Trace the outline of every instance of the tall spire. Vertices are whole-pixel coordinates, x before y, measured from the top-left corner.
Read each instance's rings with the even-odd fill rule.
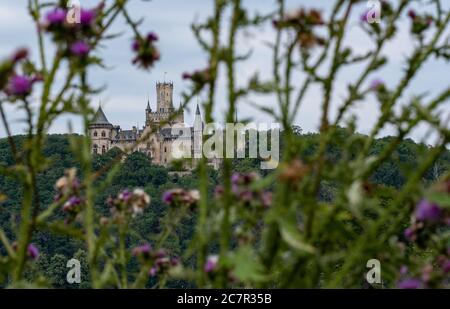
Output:
[[[150,113],[151,109],[150,104],[148,99],[147,104],[146,111],[149,111]]]
[[[194,118],[194,131],[202,131],[203,127],[203,121],[201,117],[199,105],[197,102],[195,117]]]

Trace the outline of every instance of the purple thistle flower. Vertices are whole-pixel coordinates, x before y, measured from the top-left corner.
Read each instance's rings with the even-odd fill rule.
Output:
[[[119,195],[118,197],[120,201],[127,202],[132,196],[132,192],[131,192],[128,190],[123,190]]]
[[[132,50],[134,51],[138,51],[140,47],[140,44],[138,40],[134,40],[132,44]]]
[[[158,35],[156,33],[152,32],[151,32],[147,34],[147,41],[152,42],[157,41],[158,39]]]
[[[46,14],[46,21],[51,25],[57,25],[62,24],[65,22],[67,11],[61,8],[55,8],[55,9],[51,11]]]
[[[403,289],[420,289],[422,285],[422,283],[419,279],[411,278],[410,279],[406,279],[398,283],[398,288]]]
[[[180,262],[179,258],[172,258],[170,261],[170,265],[174,267],[175,266],[179,265],[180,263]]]
[[[188,73],[189,72],[184,72],[182,75],[182,79],[187,80],[185,79],[190,79],[192,78],[192,74]]]
[[[415,11],[411,9],[411,10],[408,11],[408,15],[410,18],[414,20],[417,16],[416,12]]]
[[[447,260],[443,262],[442,268],[444,273],[446,274],[450,272],[450,259],[447,259]]]
[[[361,22],[368,22],[368,17],[369,11],[367,11],[363,13],[360,17]]]
[[[146,255],[151,253],[152,249],[151,245],[149,244],[146,244],[133,248],[132,253],[133,256],[141,255],[145,254]]]
[[[8,94],[13,95],[20,96],[24,96],[29,95],[32,89],[32,81],[29,77],[19,75],[15,75],[11,77],[9,84],[6,89]]]
[[[251,191],[247,190],[243,192],[240,195],[240,199],[244,202],[250,202],[252,198],[253,195]]]
[[[421,221],[425,221],[434,222],[438,221],[440,217],[442,212],[438,205],[434,203],[430,203],[430,202],[424,199],[420,201],[421,202],[417,205],[416,212],[416,216],[417,220]]]
[[[159,259],[165,258],[167,255],[167,254],[166,250],[162,249],[160,249],[155,253],[155,257]]]
[[[39,258],[39,251],[37,247],[33,244],[29,244],[27,248],[27,254],[31,259],[36,260]]]
[[[408,267],[406,265],[402,265],[404,266],[401,266],[400,270],[400,274],[402,275],[406,275],[408,272]]]
[[[266,191],[262,193],[261,198],[262,205],[266,208],[269,208],[271,206],[272,202],[273,196],[272,192]]]
[[[64,211],[70,211],[75,207],[81,204],[81,200],[80,198],[76,196],[71,196],[64,205],[63,208]]]
[[[237,173],[237,172],[233,174],[231,178],[232,183],[234,184],[238,184],[240,182],[241,178],[241,177],[240,173]]]
[[[373,91],[377,91],[378,90],[383,86],[384,86],[384,84],[382,80],[380,79],[376,79],[372,81],[370,85],[370,89]]]
[[[409,241],[413,241],[413,239],[415,235],[415,230],[411,227],[407,227],[409,228],[405,229],[404,234],[405,239],[407,239]]]
[[[152,277],[156,276],[157,272],[157,268],[156,267],[152,267],[149,272],[149,275]]]
[[[170,190],[165,192],[164,191],[162,199],[164,203],[168,204],[172,203],[173,199],[173,192]]]
[[[16,63],[28,57],[28,50],[24,48],[20,48],[13,54],[12,59],[13,62]]]
[[[214,195],[216,199],[219,199],[223,193],[224,191],[224,190],[223,186],[219,185],[215,187]]]
[[[218,256],[216,255],[211,255],[209,256],[208,256],[207,260],[204,266],[204,272],[209,273],[210,273],[216,270],[218,263]]]
[[[72,44],[71,43],[70,49],[71,53],[77,56],[83,57],[87,55],[89,53],[90,49],[90,47],[86,42],[82,41],[78,41]]]
[[[86,10],[82,9],[80,13],[80,23],[83,25],[91,25],[95,19],[96,15],[96,14],[95,10]]]

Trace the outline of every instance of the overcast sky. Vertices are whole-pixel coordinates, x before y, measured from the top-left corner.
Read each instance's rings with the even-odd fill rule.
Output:
[[[212,0],[155,0],[148,2],[133,0],[129,6],[131,14],[136,18],[144,17],[145,21],[140,27],[143,32],[155,31],[159,36],[158,46],[162,55],[161,59],[150,72],[142,71],[131,65],[132,53],[130,49],[132,34],[120,18],[110,33],[123,32],[122,36],[108,43],[100,52],[109,68],[108,70],[96,68],[90,74],[90,78],[95,86],[106,86],[105,90],[92,101],[93,106],[97,106],[100,100],[110,122],[126,129],[138,124],[142,126],[145,120],[144,110],[148,96],[153,107],[156,103],[155,82],[165,80],[174,82],[174,102],[176,107],[181,99],[180,93],[188,87],[188,83],[180,78],[183,71],[192,71],[206,66],[206,57],[195,41],[190,29],[191,23],[197,19],[202,20],[212,12]],[[15,48],[23,46],[30,48],[33,58],[37,58],[35,31],[26,9],[27,0],[0,0],[0,59],[10,55]],[[237,66],[237,79],[239,84],[258,71],[262,79],[271,77],[271,53],[264,43],[273,39],[273,28],[269,25],[261,29],[254,29],[239,38],[239,51],[247,52],[250,44],[254,49],[251,59]],[[369,79],[382,78],[390,86],[395,86],[404,72],[404,62],[406,57],[411,54],[414,42],[409,35],[409,19],[403,15],[398,36],[382,51],[390,59],[390,64]],[[432,60],[427,62],[406,92],[402,99],[406,102],[411,96],[422,93],[427,93],[431,96],[450,85],[449,62]],[[317,131],[320,115],[321,92],[319,87],[314,87],[308,93],[296,121],[306,132]],[[359,17],[366,8],[364,1],[355,7],[344,44],[352,48],[356,54],[366,52],[371,46],[370,41],[359,28]],[[369,98],[351,111],[358,117],[358,130],[363,133],[369,132],[377,116],[377,105],[373,98]],[[347,84],[355,80],[356,74],[360,73],[360,67],[354,66],[340,72],[337,76],[332,102],[332,114],[345,95]],[[291,0],[287,2],[289,8],[314,7],[321,9],[325,16],[329,16],[331,0]],[[238,106],[239,118],[251,118],[258,122],[268,122],[272,120],[243,101]],[[243,4],[253,12],[267,13],[275,8],[275,0],[246,0]],[[69,116],[59,119],[51,129],[51,133],[68,133],[67,122],[71,119],[75,132],[80,132],[81,127],[78,119]],[[9,105],[6,109],[11,120],[14,134],[23,133],[23,125],[20,120],[22,115]],[[225,81],[222,76],[219,83],[218,104],[215,115],[221,119],[226,102]],[[251,98],[262,105],[274,105],[275,101],[272,96]],[[425,127],[421,127],[412,133],[414,140],[422,140],[427,131]],[[185,113],[186,123],[191,124],[195,102],[191,102],[190,111]],[[81,0],[82,7],[91,8],[100,1],[90,0]],[[446,102],[441,111],[449,113],[450,103]],[[393,133],[392,128],[387,127],[383,130],[382,135]],[[446,10],[450,9],[450,1],[443,1]],[[0,137],[5,135],[4,128],[0,127]],[[420,6],[419,10],[427,9]]]

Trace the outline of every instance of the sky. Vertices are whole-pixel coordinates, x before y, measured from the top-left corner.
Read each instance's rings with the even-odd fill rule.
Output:
[[[132,54],[130,47],[133,35],[121,17],[109,33],[121,33],[120,37],[110,41],[100,50],[99,55],[104,58],[107,69],[95,68],[89,72],[90,80],[94,86],[105,86],[104,91],[92,99],[91,106],[96,107],[101,103],[109,121],[115,125],[119,125],[124,129],[128,129],[135,125],[142,126],[145,120],[144,110],[148,99],[154,109],[156,102],[156,81],[174,81],[174,103],[176,107],[181,100],[181,93],[189,88],[189,83],[181,78],[182,73],[204,68],[207,63],[207,55],[201,50],[192,33],[190,27],[193,21],[206,19],[211,13],[213,8],[211,0],[155,0],[149,1],[131,0],[128,6],[133,19],[145,18],[140,26],[141,32],[155,31],[159,37],[157,44],[162,56],[160,61],[149,72],[138,69],[131,64]],[[29,47],[33,60],[38,57],[35,29],[26,9],[27,0],[0,0],[0,59],[8,56],[18,47]],[[238,64],[236,68],[238,85],[244,85],[246,80],[257,72],[262,80],[270,78],[272,70],[271,63],[272,54],[266,43],[274,40],[274,31],[269,24],[264,27],[250,30],[238,37],[238,51],[242,53],[253,50],[251,58],[247,61]],[[383,51],[390,61],[388,66],[370,76],[369,81],[379,77],[394,88],[404,73],[405,59],[411,54],[415,43],[409,34],[409,19],[403,15],[399,28],[399,32],[394,39]],[[413,95],[426,94],[429,99],[450,85],[449,62],[430,60],[425,63],[418,76],[412,82],[400,100],[405,104]],[[314,132],[318,130],[322,97],[320,87],[315,86],[307,94],[295,122],[306,132]],[[352,48],[355,54],[362,54],[372,47],[370,40],[359,28],[359,17],[366,9],[366,3],[363,1],[354,8],[343,45]],[[369,97],[363,102],[358,103],[348,116],[357,116],[357,130],[362,133],[369,133],[378,115],[378,105],[373,97]],[[360,66],[352,66],[339,72],[335,80],[336,86],[332,96],[331,115],[333,116],[345,96],[348,83],[353,82],[361,70]],[[300,7],[320,9],[326,17],[330,15],[331,0],[287,0],[287,9],[295,9]],[[240,119],[249,118],[257,122],[273,122],[269,116],[257,110],[244,100],[238,103],[238,114]],[[81,120],[73,116],[62,116],[50,129],[50,133],[69,133],[68,122],[71,121],[74,132],[81,132]],[[275,7],[276,0],[243,0],[244,5],[252,15],[256,12],[265,13],[271,12]],[[222,120],[227,98],[224,67],[220,75],[215,116]],[[6,108],[13,133],[20,134],[24,132],[23,114],[9,104]],[[409,136],[416,140],[432,143],[438,136],[429,133],[428,128],[422,124]],[[250,99],[264,106],[276,106],[276,101],[273,96],[255,96]],[[185,114],[185,123],[192,124],[196,101],[193,100]],[[450,102],[447,101],[442,107],[440,114],[443,121],[450,112]],[[97,4],[99,0],[80,0],[82,7],[91,8]],[[389,135],[395,132],[392,127],[387,126],[382,130],[381,135]],[[450,9],[450,1],[442,1],[446,10]],[[429,8],[416,5],[416,10],[423,11]],[[4,128],[0,127],[0,137],[5,136]],[[47,50],[51,51],[50,41],[46,41]],[[303,76],[298,75],[293,79],[301,81]],[[450,35],[450,28],[445,32]]]

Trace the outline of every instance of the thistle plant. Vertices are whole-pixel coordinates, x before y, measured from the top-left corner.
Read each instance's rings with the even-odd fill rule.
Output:
[[[284,0],[277,0],[275,10],[265,15],[251,13],[240,0],[214,0],[213,14],[204,21],[193,23],[192,30],[206,57],[203,69],[187,68],[182,77],[191,84],[183,93],[183,108],[197,95],[202,95],[206,123],[218,122],[233,123],[238,105],[249,104],[281,124],[283,134],[281,162],[273,172],[235,173],[233,159],[224,158],[219,172],[220,184],[216,187],[209,181],[210,171],[206,157],[199,160],[197,189],[172,188],[161,196],[167,213],[160,220],[162,229],[153,235],[135,235],[134,220],[150,209],[155,198],[140,188],[125,188],[107,200],[108,210],[101,212],[95,201],[109,186],[123,164],[123,152],[101,169],[94,171],[88,129],[94,115],[90,103],[93,95],[101,90],[91,88],[88,72],[104,65],[99,46],[108,39],[122,39],[107,32],[118,18],[123,18],[131,31],[130,63],[140,69],[150,71],[160,58],[158,43],[164,39],[152,32],[141,32],[141,25],[127,10],[130,0],[104,1],[94,8],[81,10],[81,24],[67,24],[64,1],[50,4],[29,0],[28,9],[36,24],[39,60],[36,64],[30,60],[26,49],[18,49],[0,63],[0,113],[14,161],[12,165],[0,164],[0,174],[15,179],[23,192],[18,229],[10,234],[0,228],[0,240],[4,249],[0,253],[0,277],[8,287],[39,286],[40,281],[25,279],[25,273],[41,255],[32,238],[36,231],[46,231],[76,239],[86,251],[91,285],[95,288],[121,288],[166,287],[171,280],[182,280],[198,287],[318,288],[325,287],[361,287],[365,285],[366,261],[378,258],[383,268],[383,281],[373,287],[425,288],[448,287],[450,252],[450,173],[445,170],[433,184],[423,181],[424,176],[447,149],[450,138],[449,122],[438,113],[449,104],[450,88],[444,83],[438,94],[417,94],[407,100],[405,95],[426,61],[433,57],[448,62],[449,54],[448,35],[450,14],[439,0],[416,2],[429,7],[428,13],[419,14],[410,7],[410,1],[383,2],[380,23],[369,23],[362,0],[335,0],[329,17],[314,7],[300,7],[291,11],[286,9]],[[38,189],[38,175],[44,173],[52,162],[42,154],[48,130],[55,120],[70,112],[83,118],[84,138],[71,138],[71,148],[79,167],[68,170],[55,184],[55,198],[50,205],[43,204]],[[439,138],[408,175],[404,185],[399,188],[391,188],[374,183],[372,176],[410,134],[425,122]],[[270,78],[262,81],[256,72],[244,86],[236,82],[239,71],[251,57],[251,53],[241,55],[236,42],[245,31],[271,26],[276,36],[268,45],[272,53]],[[379,78],[379,71],[391,61],[383,53],[385,46],[393,40],[403,20],[408,22],[414,49],[408,57],[400,80],[388,84]],[[299,135],[294,123],[306,104],[306,94],[313,86],[321,89],[318,136],[312,152],[305,154],[308,144]],[[368,136],[355,133],[358,129],[352,110],[371,97],[377,100],[379,114]],[[353,14],[361,16],[357,24],[374,44],[370,52],[360,55],[344,44]],[[27,116],[27,135],[23,145],[16,145],[4,107],[7,103],[23,109]],[[188,247],[181,252],[172,252],[166,247],[177,235],[178,228],[190,220],[195,227]],[[336,96],[337,75],[348,66],[359,66],[362,70],[348,85],[344,96]],[[216,119],[219,77],[224,75],[226,86],[226,111],[222,119]],[[386,126],[394,127],[396,134],[377,152],[372,151],[376,139]],[[272,96],[276,104],[264,106],[251,100],[254,94]],[[330,158],[328,148],[337,145],[341,150],[339,158]],[[333,184],[334,191],[326,199],[322,194],[328,184]],[[45,44],[45,37],[53,39],[54,55]],[[57,88],[56,76],[61,74],[63,83]],[[331,103],[337,103],[337,114],[332,113]],[[147,141],[148,136],[142,136],[136,144]]]

